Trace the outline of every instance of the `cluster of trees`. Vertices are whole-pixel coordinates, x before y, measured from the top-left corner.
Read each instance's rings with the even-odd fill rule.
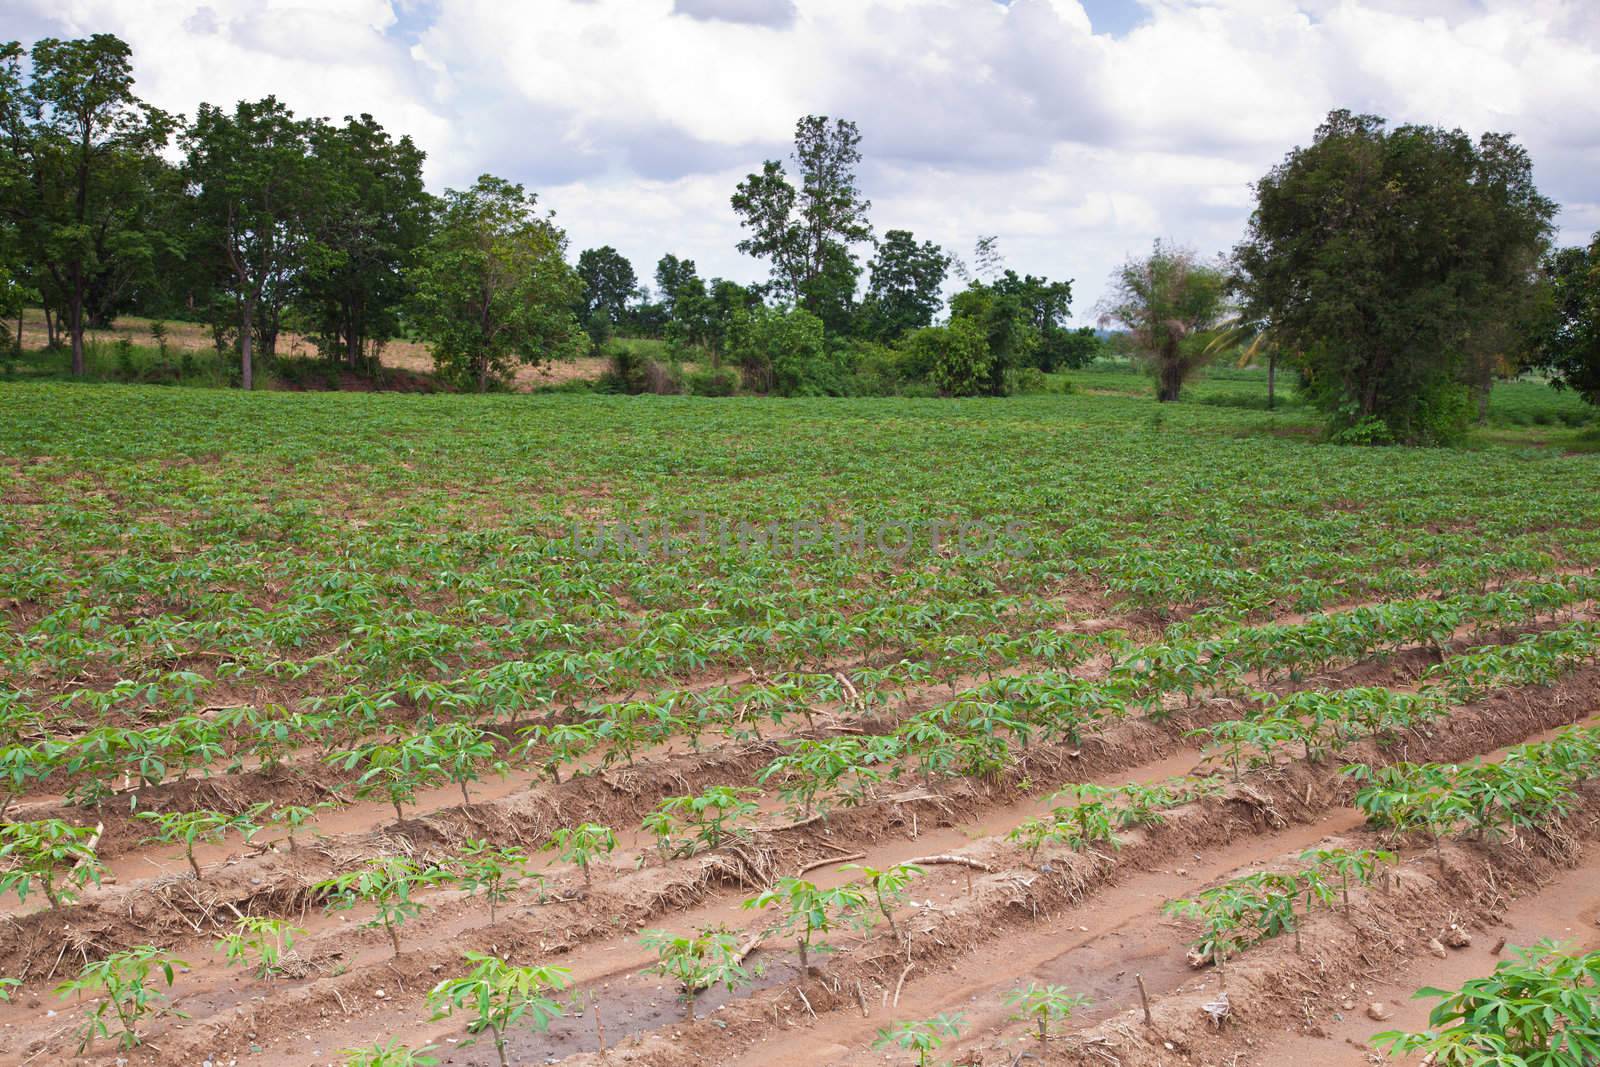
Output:
[[[1600,234],[1592,247],[1551,250],[1555,205],[1537,191],[1526,151],[1505,134],[1486,134],[1475,142],[1460,131],[1412,124],[1389,129],[1383,118],[1332,111],[1309,146],[1297,148],[1260,181],[1247,236],[1228,258],[1203,263],[1192,251],[1157,245],[1150,257],[1131,261],[1114,276],[1102,316],[1121,325],[1157,376],[1160,400],[1177,400],[1185,378],[1221,353],[1264,356],[1274,370],[1280,359],[1297,371],[1305,397],[1325,414],[1333,438],[1351,442],[1437,443],[1457,438],[1475,416],[1482,420],[1495,379],[1538,368],[1558,387],[1572,387],[1593,403],[1600,400]]]
[[[85,372],[85,331],[130,311],[210,323],[218,351],[237,352],[240,384],[250,389],[259,357],[275,355],[280,332],[288,327],[312,340],[327,358],[356,370],[371,367],[385,342],[408,331],[430,342],[442,373],[483,388],[517,358],[551,358],[579,350],[582,337],[572,310],[583,286],[565,259],[565,237],[520,186],[491,177],[436,199],[423,187],[423,154],[407,137],[393,138],[368,114],[335,122],[297,117],[273,96],[224,108],[202,103],[191,122],[152,107],[134,94],[129,47],[111,34],[76,40],[43,39],[26,52],[16,42],[0,47],[0,303],[8,314],[27,304],[43,305],[50,342],[70,345],[73,373]]]
[[[856,179],[860,136],[853,124],[809,115],[797,124],[792,181],[782,162],[770,161],[739,185],[732,202],[749,234],[739,248],[770,263],[771,279],[754,286],[698,275],[694,261],[667,254],[656,266],[652,295],[625,258],[609,246],[585,250],[569,265],[565,233],[522,186],[486,174],[468,188],[429,195],[422,178],[424,155],[408,137],[393,137],[369,115],[333,121],[298,117],[273,96],[225,108],[203,103],[191,121],[153,107],[135,94],[129,46],[112,35],[0,46],[0,313],[20,316],[23,306],[43,306],[49,344],[70,346],[73,374],[86,373],[85,333],[130,312],[209,323],[218,353],[235,354],[240,384],[250,389],[262,358],[274,358],[286,330],[308,339],[329,361],[358,372],[373,368],[385,343],[402,335],[427,342],[441,375],[464,386],[487,388],[522,362],[540,362],[598,350],[615,333],[667,340],[671,352],[724,370],[720,385],[786,393],[891,391],[910,381],[932,381],[947,392],[1004,392],[1014,368],[1071,366],[1099,350],[1093,334],[1066,328],[1071,284],[1001,272],[990,241],[981,251],[982,276],[969,276],[954,255],[898,229],[876,242]],[[953,327],[932,327],[953,270],[970,284],[953,309]],[[618,367],[624,387],[645,388],[649,379],[636,367]],[[864,272],[859,249],[874,250]]]
[[[860,135],[853,122],[809,114],[796,124],[791,174],[782,161],[770,160],[739,183],[730,201],[747,234],[738,250],[768,262],[769,280],[748,286],[720,278],[701,279],[693,261],[668,254],[656,264],[654,294],[641,284],[631,264],[610,246],[584,251],[578,261],[586,292],[581,308],[596,343],[612,332],[664,338],[678,354],[688,352],[738,368],[745,388],[783,393],[880,393],[920,384],[948,395],[1002,395],[1026,369],[1045,372],[1085,365],[1103,352],[1095,330],[1069,327],[1072,284],[1004,269],[993,237],[979,238],[972,271],[955,255],[905,229],[891,229],[876,238],[857,181]],[[934,325],[946,310],[945,289],[953,278],[964,286],[948,301],[948,323]]]

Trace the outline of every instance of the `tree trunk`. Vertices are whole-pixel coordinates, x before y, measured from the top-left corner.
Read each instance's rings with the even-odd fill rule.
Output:
[[[1158,401],[1163,402],[1175,402],[1179,400],[1182,383],[1181,369],[1175,361],[1163,361],[1159,373]]]
[[[43,308],[47,337],[46,349],[53,350],[57,347],[57,319],[47,302]]]
[[[1267,407],[1270,411],[1275,409],[1275,383],[1277,358],[1274,352],[1268,356],[1268,391]]]
[[[486,358],[480,358],[477,367],[477,386],[480,393],[487,391],[488,377],[488,363]]]
[[[86,363],[84,346],[83,307],[83,295],[81,291],[75,291],[69,301],[68,312],[68,327],[71,346],[71,371],[74,377],[83,377],[86,372]]]
[[[250,392],[253,388],[253,332],[255,307],[253,302],[246,302],[243,306],[241,314],[240,333],[241,365],[242,377],[241,382],[243,390]]]

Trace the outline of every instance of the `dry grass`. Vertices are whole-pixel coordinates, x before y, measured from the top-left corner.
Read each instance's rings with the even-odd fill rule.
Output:
[[[538,367],[518,366],[513,376],[513,388],[525,391],[575,380],[594,380],[604,372],[607,361],[601,357],[587,357]],[[433,363],[426,346],[420,342],[396,340],[385,345],[380,358],[384,366],[420,374],[432,374]],[[150,331],[151,319],[124,315],[109,329],[89,329],[85,340],[105,344],[113,344],[124,338],[135,344],[152,347],[155,343]],[[167,345],[177,351],[210,351],[214,345],[209,328],[196,323],[167,321]],[[28,309],[24,314],[22,336],[23,348],[31,350],[43,350],[48,340],[42,309]],[[304,336],[285,331],[279,336],[279,354],[291,357],[309,357],[315,354],[315,346]],[[15,331],[14,321],[9,329]]]

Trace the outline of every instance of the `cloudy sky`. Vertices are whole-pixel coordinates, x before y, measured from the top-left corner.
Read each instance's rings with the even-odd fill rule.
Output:
[[[1328,109],[1344,106],[1401,120],[1513,132],[1531,151],[1542,190],[1562,205],[1562,240],[1572,243],[1600,228],[1600,0],[647,0],[5,0],[0,34],[24,39],[113,31],[133,45],[140,94],[171,111],[275,93],[298,112],[336,117],[366,111],[427,150],[429,183],[437,190],[490,171],[530,186],[568,229],[575,250],[609,242],[630,258],[643,278],[664,251],[694,258],[703,273],[756,281],[766,271],[734,250],[740,229],[727,201],[737,181],[766,158],[786,155],[796,117],[809,112],[855,119],[863,133],[863,183],[877,232],[902,227],[964,253],[979,234],[997,234],[1008,266],[1076,281],[1076,314],[1087,322],[1112,267],[1159,236],[1216,252],[1238,240],[1251,204],[1251,182],[1311,133]]]

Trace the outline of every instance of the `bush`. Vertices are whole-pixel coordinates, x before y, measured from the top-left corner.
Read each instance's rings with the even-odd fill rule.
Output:
[[[684,381],[681,369],[675,364],[656,359],[648,352],[660,350],[660,346],[649,347],[634,342],[612,341],[609,347],[610,368],[601,376],[595,387],[599,392],[635,394],[652,393],[666,395],[683,393]]]
[[[902,382],[902,365],[897,352],[882,344],[860,340],[847,342],[839,356],[851,369],[844,383],[845,394],[852,396],[891,396],[899,393]]]
[[[925,327],[909,335],[902,341],[903,365],[918,376],[925,377],[943,394],[949,396],[971,396],[990,391],[992,361],[986,337],[980,326],[971,319],[959,318],[944,326]]]
[[[728,367],[701,369],[686,376],[686,384],[689,392],[694,395],[712,397],[726,397],[733,396],[737,390],[739,379],[738,372]]]
[[[1044,393],[1050,391],[1049,382],[1044,372],[1035,367],[1020,367],[1006,372],[1006,393],[1011,394]]]
[[[646,391],[658,395],[676,395],[685,392],[684,376],[680,366],[661,362],[652,359],[646,361],[644,371]]]
[[[777,309],[760,305],[748,310],[736,309],[731,317],[727,337],[727,354],[742,368],[744,385],[752,391],[789,396],[841,395],[844,391],[846,374],[842,361],[827,345],[822,320],[803,309]]]

